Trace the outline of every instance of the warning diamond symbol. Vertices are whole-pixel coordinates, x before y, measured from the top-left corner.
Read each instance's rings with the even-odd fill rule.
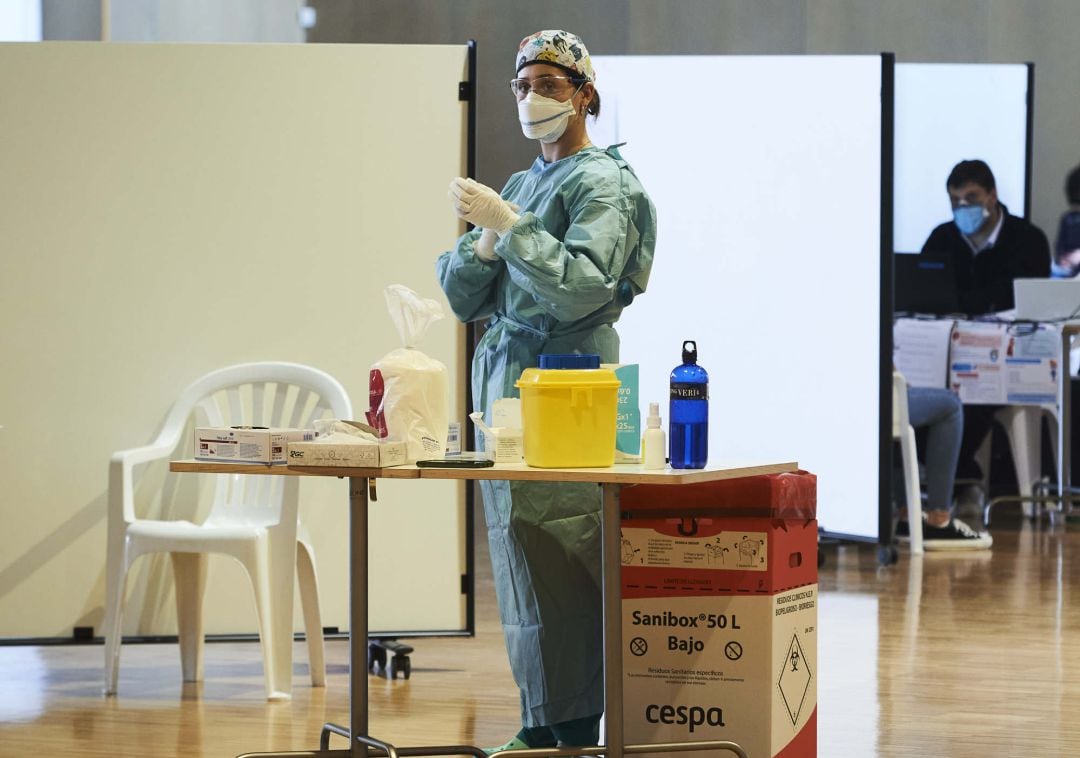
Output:
[[[813,675],[796,633],[792,639],[785,658],[782,662],[782,666],[777,683],[793,725],[797,724]]]

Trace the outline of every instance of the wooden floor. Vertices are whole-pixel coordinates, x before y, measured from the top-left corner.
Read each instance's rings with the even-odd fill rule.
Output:
[[[829,547],[821,578],[819,629],[819,756],[853,758],[868,756],[1080,756],[1080,578],[1080,525],[1040,525],[998,519],[993,551],[909,559],[905,552],[896,566],[879,569],[873,547]],[[305,650],[297,644],[297,683],[291,703],[264,702],[258,646],[253,643],[208,644],[205,682],[182,686],[177,649],[171,645],[128,645],[123,650],[119,697],[101,696],[101,646],[0,647],[0,756],[229,756],[253,750],[314,750],[323,721],[347,722],[347,645],[341,641],[328,641],[329,681],[326,689],[308,686]],[[498,627],[486,554],[480,550],[476,638],[416,640],[410,681],[370,678],[372,733],[395,744],[499,744],[517,731],[517,701]]]

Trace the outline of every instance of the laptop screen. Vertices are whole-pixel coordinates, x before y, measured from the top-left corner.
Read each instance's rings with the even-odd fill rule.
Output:
[[[1070,279],[1015,279],[1013,283],[1016,312],[1015,317],[1019,320],[1044,321],[1062,321],[1080,318],[1080,277]]]
[[[894,311],[900,313],[942,315],[958,313],[960,309],[957,297],[957,286],[954,268],[949,258],[918,254],[897,253],[893,255],[894,269]]]

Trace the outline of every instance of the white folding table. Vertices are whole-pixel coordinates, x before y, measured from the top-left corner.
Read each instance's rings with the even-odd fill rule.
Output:
[[[486,753],[478,747],[462,745],[398,747],[372,737],[369,730],[367,680],[368,588],[368,501],[377,479],[518,480],[597,483],[603,490],[602,582],[604,663],[605,725],[604,746],[508,751],[494,754],[495,758],[541,758],[602,754],[610,758],[649,752],[725,751],[746,758],[745,751],[733,741],[711,741],[625,745],[623,732],[620,522],[619,496],[622,486],[638,484],[670,485],[674,486],[797,471],[796,462],[715,464],[701,470],[643,470],[640,465],[620,465],[608,468],[546,469],[517,465],[500,465],[488,468],[420,468],[413,466],[383,468],[295,467],[186,461],[172,461],[170,471],[179,472],[333,477],[349,479],[350,693],[350,726],[325,725],[318,750],[271,753],[245,753],[240,758],[368,758],[372,756],[404,756],[467,755],[485,758]],[[329,749],[330,736],[336,734],[350,739],[349,748]]]

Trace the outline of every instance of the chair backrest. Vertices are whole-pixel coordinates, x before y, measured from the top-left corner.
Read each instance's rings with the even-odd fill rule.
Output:
[[[329,374],[312,367],[299,364],[276,362],[261,362],[231,366],[207,374],[186,388],[171,410],[163,432],[178,425],[182,428],[194,412],[197,424],[216,426],[249,425],[254,426],[310,428],[314,420],[325,417],[352,419],[352,407],[344,387]],[[217,523],[272,525],[280,520],[285,477],[245,476],[215,476],[216,487],[213,505],[205,523],[209,525]]]
[[[907,382],[904,376],[899,371],[893,370],[893,395],[892,404],[893,438],[898,439],[903,432],[909,425]]]

